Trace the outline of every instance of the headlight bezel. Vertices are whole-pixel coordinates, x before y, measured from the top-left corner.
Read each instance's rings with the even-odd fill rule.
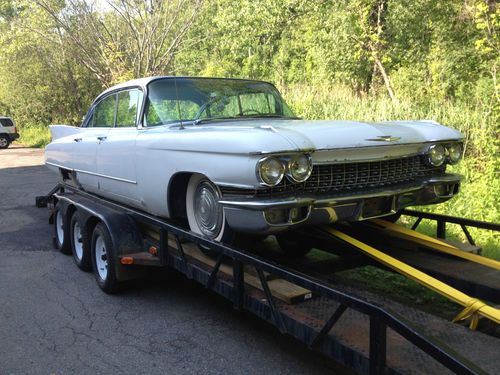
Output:
[[[306,181],[311,175],[313,170],[313,166],[312,159],[311,155],[306,153],[299,153],[301,154],[297,154],[291,155],[286,165],[286,171],[285,173],[287,178],[293,183],[302,183]],[[294,176],[292,163],[297,159],[302,157],[305,157],[307,160],[307,171],[306,175],[302,178],[298,178]]]
[[[285,176],[285,173],[286,167],[282,160],[279,158],[275,156],[270,155],[262,158],[259,160],[256,166],[256,170],[258,178],[262,186],[263,185],[269,187],[273,187],[278,185],[282,181]],[[274,160],[278,161],[280,165],[279,178],[273,183],[269,181],[268,181],[263,177],[263,173],[262,168],[263,164],[269,161],[270,160]]]
[[[436,143],[429,146],[426,152],[427,162],[430,165],[434,167],[440,167],[444,165],[446,161],[447,157],[447,153],[445,145],[441,143]],[[438,147],[442,149],[442,161],[438,164],[436,164],[432,159],[432,155],[431,157],[432,152],[438,148]]]

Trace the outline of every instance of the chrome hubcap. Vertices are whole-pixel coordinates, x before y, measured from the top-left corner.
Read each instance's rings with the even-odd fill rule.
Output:
[[[107,254],[107,250],[102,236],[98,236],[95,243],[95,251],[96,267],[98,271],[99,275],[102,280],[106,280],[107,276],[108,268]]]
[[[222,219],[223,221],[222,209],[218,201],[218,194],[209,182],[202,182],[197,187],[194,200],[194,213],[197,224],[202,234],[215,239],[220,232],[222,227]]]
[[[75,254],[78,260],[81,260],[83,256],[83,243],[80,225],[79,224],[78,222],[75,222],[73,230],[73,239]]]
[[[8,140],[2,137],[0,137],[0,147],[4,147],[7,146],[8,142],[6,141]]]

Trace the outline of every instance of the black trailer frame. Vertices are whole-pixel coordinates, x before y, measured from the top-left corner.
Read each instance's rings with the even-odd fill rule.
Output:
[[[387,328],[391,329],[453,372],[463,374],[479,374],[484,372],[473,363],[456,353],[445,344],[427,335],[415,325],[397,314],[352,294],[346,293],[310,276],[296,271],[248,252],[232,248],[217,242],[208,240],[183,228],[179,225],[132,208],[113,202],[65,185],[58,185],[46,196],[37,197],[37,206],[42,207],[64,201],[64,210],[83,210],[88,220],[102,220],[110,229],[115,249],[119,249],[122,255],[138,251],[138,245],[144,251],[144,242],[140,238],[139,224],[144,224],[157,229],[160,235],[158,250],[159,266],[173,268],[228,299],[233,303],[235,309],[248,311],[276,326],[281,333],[290,335],[305,343],[308,347],[319,351],[360,373],[379,374],[398,371],[387,367]],[[336,308],[322,326],[312,326],[296,320],[286,314],[274,298],[264,275],[265,272],[312,291],[315,297],[334,301]],[[369,353],[368,358],[361,353],[356,353],[335,340],[329,332],[349,308],[369,317]],[[194,261],[190,261],[184,250],[184,241],[189,241],[209,248],[219,254],[215,266],[210,269]],[[254,267],[260,280],[265,298],[255,298],[244,281],[244,266]],[[219,272],[223,259],[230,258],[234,277],[229,277]],[[168,236],[174,236],[176,247],[169,246]],[[405,211],[404,214],[416,215],[416,211]],[[119,265],[124,268],[129,266]]]

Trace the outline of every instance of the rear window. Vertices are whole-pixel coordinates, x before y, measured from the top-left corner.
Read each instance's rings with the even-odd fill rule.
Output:
[[[11,119],[7,119],[3,118],[5,119],[0,119],[0,122],[3,127],[13,127],[14,125],[12,120]]]

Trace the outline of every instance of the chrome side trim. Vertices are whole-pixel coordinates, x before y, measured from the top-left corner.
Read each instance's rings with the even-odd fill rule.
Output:
[[[133,184],[137,184],[137,181],[130,180],[112,176],[97,173],[83,170],[66,167],[65,166],[50,162],[47,161],[46,164],[59,168],[60,168],[74,172],[86,174],[109,179],[122,182]]]
[[[241,208],[245,208],[253,210],[261,210],[269,208],[285,208],[297,206],[301,206],[310,205],[315,202],[315,198],[292,198],[288,199],[277,199],[261,200],[257,201],[253,200],[219,200],[219,203],[223,205],[223,206]]]

